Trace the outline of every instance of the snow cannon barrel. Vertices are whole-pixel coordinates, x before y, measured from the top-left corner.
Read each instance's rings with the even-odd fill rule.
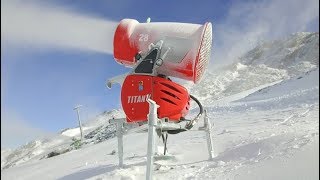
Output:
[[[138,61],[134,58],[138,53],[142,54],[146,53],[149,49],[150,44],[155,44],[161,40],[163,41],[161,53],[162,55],[166,53],[164,57],[162,65],[157,69],[157,73],[192,81],[196,83],[200,80],[207,66],[211,55],[212,35],[212,26],[210,22],[203,24],[205,25],[185,23],[163,22],[140,23],[136,20],[132,19],[123,19],[117,27],[114,36],[114,58],[119,63],[132,68]]]

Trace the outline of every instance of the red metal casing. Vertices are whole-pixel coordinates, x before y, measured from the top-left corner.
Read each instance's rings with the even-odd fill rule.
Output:
[[[192,81],[196,83],[200,80],[206,68],[211,55],[212,35],[212,25],[208,22],[203,25],[186,23],[161,22],[141,23],[133,19],[123,19],[116,28],[113,45],[114,45],[114,58],[119,63],[131,67],[136,64],[135,55],[140,52],[144,52],[148,51],[148,47],[151,43],[155,43],[160,40],[163,40],[164,44],[162,49],[166,50],[166,49],[170,48],[170,50],[164,61],[163,65],[157,69],[157,73],[175,77],[176,77]]]
[[[121,91],[121,98],[122,106],[127,118],[127,122],[138,122],[147,121],[147,115],[149,112],[149,105],[147,101],[148,97],[152,99],[160,106],[157,110],[158,114],[158,118],[168,118],[172,121],[179,122],[181,117],[185,117],[189,111],[190,103],[190,98],[188,92],[184,87],[169,80],[164,78],[154,76],[144,75],[137,75],[133,74],[126,77],[123,83]]]

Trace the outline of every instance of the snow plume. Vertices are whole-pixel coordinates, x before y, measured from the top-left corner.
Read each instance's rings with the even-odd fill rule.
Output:
[[[260,42],[263,40],[278,39],[293,33],[303,31],[318,31],[319,15],[319,1],[313,0],[308,0],[304,1],[298,0],[287,1],[277,0],[272,0],[270,1],[257,1],[241,2],[233,4],[231,6],[224,21],[220,23],[216,23],[213,29],[214,35],[213,42],[214,42],[212,62],[216,65],[219,64],[228,64],[233,62],[247,51],[255,47]]]
[[[74,12],[68,9],[55,6],[34,1],[7,1],[1,1],[1,40],[12,45],[18,45],[24,47],[29,47],[38,49],[57,48],[63,49],[67,48],[104,53],[113,53],[113,37],[117,22],[114,22],[99,18],[86,16],[86,15]]]

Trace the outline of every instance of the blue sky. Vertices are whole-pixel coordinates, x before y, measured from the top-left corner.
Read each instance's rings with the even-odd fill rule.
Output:
[[[319,19],[319,2],[315,0],[300,0],[284,1],[280,0],[262,1],[150,1],[143,0],[139,1],[73,1],[69,0],[41,1],[34,0],[24,1],[13,1],[3,0],[1,4],[1,104],[1,147],[15,147],[37,137],[41,137],[55,133],[65,128],[77,126],[76,114],[73,110],[74,105],[83,104],[82,117],[85,119],[114,108],[120,108],[120,86],[115,86],[110,90],[105,87],[105,80],[130,70],[114,62],[111,52],[113,35],[111,29],[121,20],[125,18],[136,19],[140,22],[144,22],[147,17],[151,17],[151,21],[164,22],[185,22],[202,24],[208,21],[213,23],[214,41],[210,68],[223,64],[227,64],[233,61],[242,53],[253,47],[255,43],[265,39],[279,38],[300,31],[318,31]],[[74,36],[78,31],[81,36]],[[106,38],[105,44],[100,40]]]

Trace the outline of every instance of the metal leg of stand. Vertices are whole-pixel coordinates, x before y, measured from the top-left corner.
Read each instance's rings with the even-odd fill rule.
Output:
[[[211,124],[207,115],[207,111],[205,109],[204,114],[204,121],[206,134],[207,142],[208,151],[210,160],[212,160],[214,156],[214,152],[213,148],[211,128]]]
[[[118,141],[118,151],[119,163],[119,167],[123,168],[123,122],[122,120],[118,120],[116,124],[116,133]]]
[[[147,165],[146,176],[146,180],[152,180],[153,172],[153,165],[155,149],[155,137],[157,136],[156,132],[157,114],[157,108],[159,107],[156,103],[156,102],[150,99],[148,99],[149,106],[148,123],[149,127],[148,128],[148,140],[147,159]]]

